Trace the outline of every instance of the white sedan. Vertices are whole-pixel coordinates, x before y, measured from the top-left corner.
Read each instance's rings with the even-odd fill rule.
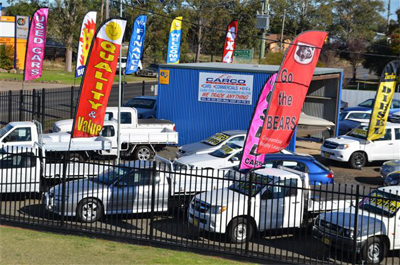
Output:
[[[221,148],[205,154],[195,154],[187,156],[184,156],[174,161],[174,170],[187,169],[193,168],[214,169],[225,169],[234,167],[239,165],[241,159],[244,141],[240,141],[240,142],[224,144]]]
[[[228,131],[224,131],[213,135],[206,139],[199,142],[189,144],[181,146],[177,152],[177,158],[181,157],[196,154],[206,154],[218,149],[220,149],[223,145],[231,143],[243,142],[245,139],[247,131],[241,130],[232,130]]]

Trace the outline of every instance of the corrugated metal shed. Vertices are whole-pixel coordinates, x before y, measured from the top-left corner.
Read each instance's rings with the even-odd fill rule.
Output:
[[[181,145],[202,140],[217,132],[236,129],[247,130],[252,115],[260,93],[265,83],[272,74],[278,71],[279,66],[263,65],[235,64],[213,63],[195,63],[191,64],[168,64],[160,65],[159,71],[165,70],[169,70],[169,84],[158,84],[158,103],[157,114],[159,118],[173,121],[176,125],[176,129],[179,133],[179,144]],[[199,85],[199,72],[229,74],[252,75],[253,79],[252,105],[244,105],[220,103],[202,102],[198,101]],[[329,87],[322,86],[327,89],[321,92],[321,85],[316,85],[312,93],[322,93],[324,96],[316,95],[313,98],[325,101],[334,100],[335,112],[329,109],[330,114],[334,116],[328,120],[336,120],[338,112],[338,107],[335,100],[340,97],[340,89],[334,88],[331,92],[336,95],[333,97],[325,97],[325,93],[330,90]],[[324,81],[324,76],[336,79],[331,85],[340,87],[339,83],[341,84],[342,69],[322,68],[316,68],[314,78]],[[319,117],[330,116],[328,115],[315,115],[313,110],[309,110],[313,113],[307,112],[305,113]],[[315,107],[317,113],[324,112],[321,107]],[[319,104],[323,107],[324,103]]]

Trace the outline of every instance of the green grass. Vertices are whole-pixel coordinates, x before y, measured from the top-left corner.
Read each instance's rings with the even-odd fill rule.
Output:
[[[145,246],[96,239],[80,236],[63,235],[46,232],[40,232],[24,229],[5,226],[0,226],[0,264],[134,264],[132,263],[141,264],[239,264],[238,262],[216,257],[205,256],[184,251],[178,251]]]
[[[33,81],[34,82],[55,83],[66,84],[70,85],[74,84],[74,72],[70,73],[62,70],[43,70],[42,77]],[[23,74],[0,73],[0,80],[7,81],[22,81]],[[139,82],[144,80],[147,81],[156,81],[156,78],[139,77],[132,75],[128,75],[125,80],[128,82]],[[75,84],[80,84],[82,78],[76,78]],[[119,77],[117,72],[115,77],[114,82],[118,82]]]

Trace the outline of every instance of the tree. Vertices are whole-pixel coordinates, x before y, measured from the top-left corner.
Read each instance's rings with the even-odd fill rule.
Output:
[[[12,46],[3,44],[1,45],[0,46],[0,68],[8,70],[14,68],[14,51]]]
[[[22,0],[17,2],[15,1],[8,0],[9,6],[5,8],[5,16],[14,16],[18,15],[25,16],[32,16],[35,11],[41,6],[45,6],[44,1],[32,1]]]
[[[82,0],[56,0],[50,5],[51,12],[49,12],[49,21],[53,22],[49,26],[49,27],[53,35],[65,41],[66,53],[66,59],[65,70],[68,72],[72,72],[72,50],[76,45],[73,46],[74,42],[74,37],[77,38],[79,37],[79,32],[84,15],[87,10]]]

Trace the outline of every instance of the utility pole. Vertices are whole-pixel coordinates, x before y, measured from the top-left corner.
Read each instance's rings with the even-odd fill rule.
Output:
[[[280,45],[280,51],[284,50],[283,49],[283,44],[284,46],[283,42],[284,28],[285,24],[286,12],[286,8],[285,6],[284,12],[282,24],[281,34]]]
[[[106,5],[105,18],[108,19],[109,17],[109,0],[106,0]]]
[[[121,82],[122,82],[121,78],[122,64],[121,60],[122,50],[122,39],[121,43],[121,47],[119,53],[119,72],[118,89],[119,87],[118,94],[118,112],[117,135],[117,164],[121,163],[120,162],[120,145],[121,141],[120,136],[120,131],[121,115],[120,111],[121,109],[121,105],[122,87]],[[121,18],[123,14],[122,7],[122,0],[120,0],[120,6],[119,10],[120,16]]]
[[[390,26],[390,12],[391,4],[391,0],[388,0],[387,16],[387,34],[389,34]]]
[[[261,41],[260,48],[260,60],[265,58],[265,43],[266,33],[266,29],[262,29]],[[261,0],[262,6],[261,15],[264,15],[265,13],[265,9],[267,5],[267,13],[268,11],[268,0]],[[267,3],[265,2],[267,1]]]

